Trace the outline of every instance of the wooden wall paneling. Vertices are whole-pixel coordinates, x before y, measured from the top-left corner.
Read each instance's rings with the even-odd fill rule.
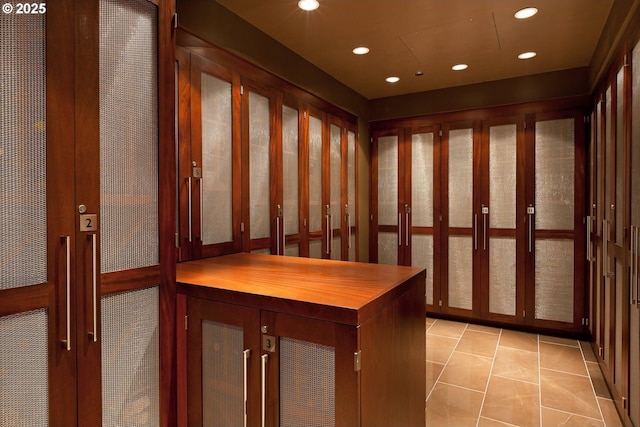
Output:
[[[191,108],[192,104],[191,97],[193,81],[191,74],[191,53],[186,49],[176,46],[176,61],[178,65],[178,142],[178,170],[177,174],[178,200],[178,221],[179,225],[178,236],[179,240],[178,261],[184,261],[194,258],[193,231],[189,214],[190,209],[189,203],[193,209],[193,193],[189,194],[188,178],[192,175],[192,147],[191,134],[192,124]]]

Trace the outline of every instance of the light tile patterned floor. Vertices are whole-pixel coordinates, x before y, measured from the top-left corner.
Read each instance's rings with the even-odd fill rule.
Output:
[[[550,426],[613,427],[622,425],[607,390],[589,344],[579,341],[436,319],[427,318],[426,325],[427,382],[426,425],[439,427],[450,426],[491,427],[520,426],[545,427]]]

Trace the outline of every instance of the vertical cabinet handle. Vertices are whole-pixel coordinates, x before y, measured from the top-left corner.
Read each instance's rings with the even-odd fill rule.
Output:
[[[280,255],[280,224],[282,209],[280,204],[277,205],[276,227],[276,255]]]
[[[200,200],[199,205],[200,203],[200,229],[199,233],[201,237],[200,236],[200,241],[202,241],[203,237],[203,232],[204,226],[203,228],[204,218],[204,211],[203,206],[204,194],[203,187],[204,187],[203,183],[203,179],[202,177],[198,179],[199,184]]]
[[[331,226],[330,221],[331,223],[330,205],[326,204],[326,213],[325,217],[326,221],[326,253],[328,256],[331,252],[330,242],[331,236]]]
[[[348,240],[347,245],[348,248],[351,248],[351,230],[350,215],[348,207],[348,204],[345,204],[345,213],[347,225]]]
[[[483,250],[486,251],[487,247],[487,225],[488,207],[483,204],[482,205],[482,212],[481,210],[483,217]]]
[[[635,305],[637,296],[636,291],[636,230],[635,226],[631,225],[631,230],[630,253],[631,263],[630,267],[631,271],[630,290],[629,296],[631,305]]]
[[[192,179],[190,176],[187,178],[188,190],[188,241],[192,243]]]
[[[62,236],[66,249],[66,339],[61,340],[62,345],[67,351],[71,351],[71,321],[70,304],[71,298],[70,294],[71,276],[70,253],[70,236]]]
[[[586,245],[587,243],[586,252],[586,258],[587,262],[591,262],[592,261],[591,250],[592,249],[591,244],[591,216],[587,216],[586,219]]]
[[[402,226],[401,228],[402,222],[402,215],[399,211],[398,216],[398,246],[402,246]]]
[[[528,229],[528,252],[532,254],[533,242],[533,227],[535,211],[535,207],[531,204],[527,207]]]
[[[261,427],[265,427],[266,423],[266,371],[268,356],[268,354],[262,354],[261,357],[261,391],[262,389],[261,398]]]
[[[97,235],[95,234],[91,234],[92,246],[92,331],[89,332],[89,336],[93,342],[97,342],[97,249]]]
[[[405,246],[409,247],[409,226],[410,222],[409,221],[409,217],[411,210],[411,209],[408,204],[405,204]]]
[[[635,279],[636,301],[636,306],[640,308],[640,226],[635,226],[636,233],[635,246]]]
[[[244,363],[243,364],[244,371],[243,372],[243,385],[244,407],[244,427],[247,427],[248,423],[247,424],[248,406],[248,363],[251,351],[250,349],[245,349],[243,352]]]
[[[604,273],[604,277],[610,277],[614,274],[609,270],[610,266],[609,257],[608,253],[609,251],[608,245],[609,247],[610,233],[610,220],[603,220],[603,259],[604,267],[603,269]]]

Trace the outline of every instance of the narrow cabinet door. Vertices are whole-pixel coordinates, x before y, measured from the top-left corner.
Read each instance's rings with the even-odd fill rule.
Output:
[[[479,158],[480,131],[478,125],[465,123],[459,124],[445,125],[443,131],[442,178],[443,182],[442,205],[443,214],[441,252],[442,252],[441,295],[443,312],[468,316],[479,307],[474,306],[474,276],[478,269],[476,252],[487,250],[483,228],[484,221],[482,209],[478,210],[478,203],[474,203],[474,174],[479,173],[474,160]]]
[[[260,351],[259,310],[233,305],[193,298],[188,298],[187,303],[188,328],[187,337],[187,418],[187,425],[220,427],[255,426],[260,425]]]
[[[343,252],[347,255],[342,258],[351,261],[358,261],[359,257],[359,237],[357,199],[357,152],[357,134],[354,125],[348,125],[346,129],[346,146],[343,152],[344,163],[346,163],[346,195],[343,194],[345,204],[346,242],[343,242]]]
[[[584,145],[579,142],[584,140],[584,127],[582,114],[570,112],[566,114],[539,114],[527,120],[528,137],[528,186],[526,192],[526,262],[528,270],[527,277],[527,318],[533,323],[540,326],[547,325],[558,330],[582,331],[582,320],[584,309],[584,235],[583,231],[584,211]]]
[[[74,1],[61,1],[41,13],[22,15],[4,13],[0,19],[0,32],[3,38],[0,48],[0,142],[0,247],[0,340],[3,344],[0,350],[0,424],[22,426],[42,425],[73,425],[77,424],[76,351],[76,315],[75,228],[73,184],[74,178],[74,98],[66,95],[74,92]]]
[[[283,103],[281,116],[282,130],[282,188],[283,196],[282,213],[278,212],[278,218],[281,224],[284,235],[284,255],[291,256],[300,256],[301,225],[303,220],[301,208],[302,204],[300,191],[304,186],[300,179],[301,175],[301,165],[302,159],[299,141],[303,121],[298,109]]]
[[[354,353],[358,350],[356,328],[351,326],[262,310],[260,322],[262,334],[262,349],[260,357],[261,425],[286,427],[309,426],[360,426],[360,409],[358,387],[358,373],[354,368]]]
[[[311,258],[324,258],[323,253],[328,253],[324,231],[329,213],[327,205],[323,203],[325,199],[323,195],[323,150],[325,134],[323,123],[323,113],[312,109],[306,109],[304,114],[305,120],[303,143],[305,147],[305,176],[303,194],[302,200],[306,202],[303,208],[303,226],[305,230],[300,256],[307,256]]]
[[[400,193],[400,180],[402,175],[400,171],[400,134],[398,130],[373,132],[372,161],[372,234],[371,261],[382,264],[399,265],[399,253],[403,243],[401,226],[403,213],[399,213]]]

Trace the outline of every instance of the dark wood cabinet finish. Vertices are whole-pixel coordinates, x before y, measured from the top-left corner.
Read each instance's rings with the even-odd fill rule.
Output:
[[[416,268],[387,266],[251,254],[237,254],[227,256],[178,264],[177,278],[183,311],[188,315],[187,346],[182,350],[190,364],[181,371],[186,374],[187,411],[179,416],[182,425],[200,425],[203,407],[210,403],[202,401],[201,369],[203,365],[201,324],[206,320],[243,327],[244,349],[250,350],[247,414],[249,425],[256,425],[261,418],[261,360],[266,354],[265,369],[266,381],[265,406],[266,425],[278,425],[287,409],[278,399],[282,396],[283,366],[281,349],[285,340],[329,349],[335,359],[334,386],[328,390],[334,397],[335,425],[342,426],[424,425],[425,377],[425,329],[424,308],[421,297],[424,293],[424,270]],[[265,350],[264,339],[275,337],[275,353]],[[305,374],[301,372],[298,387],[303,387]]]

